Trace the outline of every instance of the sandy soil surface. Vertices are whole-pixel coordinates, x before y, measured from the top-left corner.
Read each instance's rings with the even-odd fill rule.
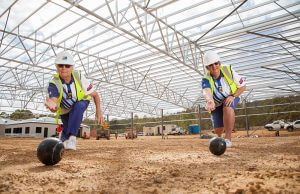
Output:
[[[10,138],[0,138],[0,192],[78,192],[117,193],[300,193],[300,132],[282,132],[279,137],[275,137],[273,132],[264,130],[253,133],[251,137],[245,137],[245,132],[234,133],[233,143],[234,147],[229,149],[221,156],[215,156],[208,151],[208,139],[200,139],[199,135],[171,136],[164,140],[159,137],[148,137],[140,136],[134,140],[125,140],[124,137],[118,139],[104,140],[91,139],[87,140],[79,139],[76,151],[65,151],[63,158],[56,166],[45,166],[39,162],[36,156],[36,148],[42,139]]]

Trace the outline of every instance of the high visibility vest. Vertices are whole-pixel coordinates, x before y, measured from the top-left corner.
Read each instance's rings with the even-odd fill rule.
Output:
[[[220,71],[221,71],[230,87],[232,95],[233,94],[235,94],[238,88],[237,89],[237,85],[233,80],[231,68],[231,66],[220,66]],[[215,86],[214,88],[214,82],[212,76],[211,77],[210,72],[208,72],[207,75],[204,76],[203,79],[207,79],[209,81],[212,93],[213,94]]]
[[[56,119],[56,123],[58,124],[58,119],[61,114],[65,114],[69,112],[70,110],[65,109],[60,106],[63,94],[63,86],[62,82],[58,73],[53,77],[53,78],[50,83],[52,83],[57,87],[59,94],[58,100],[57,103]],[[73,71],[72,74],[74,81],[76,90],[77,100],[78,101],[85,100],[89,100],[92,98],[88,95],[85,95],[84,91],[82,87],[82,83],[80,77],[80,71]]]

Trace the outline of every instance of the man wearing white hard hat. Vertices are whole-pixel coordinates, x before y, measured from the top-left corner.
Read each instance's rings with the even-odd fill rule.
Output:
[[[206,109],[211,113],[211,117],[214,130],[216,134],[220,137],[225,130],[225,139],[227,147],[232,147],[231,137],[232,131],[234,127],[235,121],[235,114],[234,110],[237,106],[240,99],[239,96],[245,91],[246,87],[244,79],[235,72],[231,66],[225,66],[221,65],[220,58],[216,52],[212,51],[209,51],[204,54],[203,61],[204,65],[208,71],[206,75],[202,78],[202,84],[203,94],[206,101]]]
[[[93,97],[96,108],[96,118],[100,124],[104,121],[103,115],[101,110],[100,101],[100,97],[98,93],[94,90],[92,85],[80,72],[74,70],[74,61],[72,55],[65,51],[64,51],[56,55],[55,62],[57,73],[50,82],[48,87],[48,91],[49,97],[46,98],[45,104],[47,108],[51,111],[56,113],[56,121],[58,124],[58,118],[60,115],[63,125],[63,129],[60,138],[64,143],[66,149],[76,150],[76,137],[78,133],[79,128],[83,118],[83,114],[87,108],[89,104],[91,98]]]

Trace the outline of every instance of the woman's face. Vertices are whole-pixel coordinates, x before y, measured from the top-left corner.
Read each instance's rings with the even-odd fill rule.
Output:
[[[207,66],[208,71],[210,72],[212,76],[217,77],[220,75],[220,62],[216,62],[216,63],[211,64]]]
[[[73,65],[58,64],[57,66],[57,70],[59,74],[62,79],[66,79],[71,77],[71,74],[73,70]]]

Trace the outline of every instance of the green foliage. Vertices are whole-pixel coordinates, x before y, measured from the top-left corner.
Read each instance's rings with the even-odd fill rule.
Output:
[[[25,119],[35,118],[35,117],[31,111],[29,110],[20,110],[18,109],[10,115],[10,119],[14,120]]]
[[[300,96],[290,96],[288,97],[281,97],[259,101],[247,103],[247,112],[250,126],[263,126],[266,124],[276,120],[293,121],[299,119],[300,119],[300,113],[298,112],[291,112],[294,111],[300,111],[300,104],[295,103],[300,101]],[[244,127],[245,123],[244,118],[240,119],[242,120],[236,121],[236,126],[239,127]],[[261,115],[253,115],[255,114],[263,114]]]
[[[9,114],[8,114],[5,112],[1,112],[0,115],[1,118],[9,118]]]
[[[84,119],[82,123],[86,125],[93,125],[97,122],[96,121],[91,119],[85,118],[87,119]]]

